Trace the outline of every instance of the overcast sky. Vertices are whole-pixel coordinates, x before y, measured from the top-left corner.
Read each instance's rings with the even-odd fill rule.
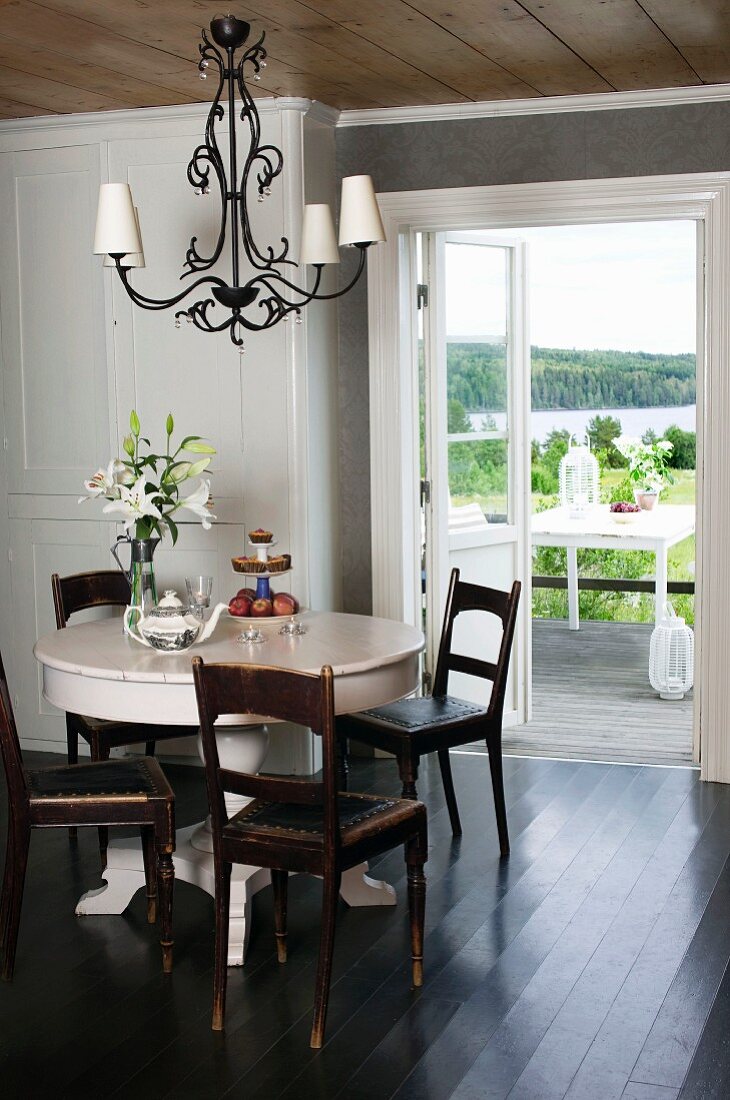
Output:
[[[660,352],[694,352],[696,320],[696,224],[690,220],[599,225],[500,230],[498,235],[528,241],[530,280],[530,343],[544,347]],[[472,334],[499,331],[500,313],[494,290],[501,284],[497,255],[491,261],[479,258],[480,249],[448,250],[460,258],[447,260],[447,326],[450,333]],[[492,308],[485,312],[485,301],[492,301]]]

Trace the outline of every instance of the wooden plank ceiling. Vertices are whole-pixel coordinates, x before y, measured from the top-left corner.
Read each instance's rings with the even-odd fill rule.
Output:
[[[448,103],[730,83],[730,5],[727,0],[246,0],[234,4],[233,13],[251,22],[255,32],[266,31],[269,63],[254,94],[307,96],[341,109]],[[198,102],[211,94],[212,81],[200,82],[195,68],[199,28],[221,9],[221,0],[0,0],[0,118]]]

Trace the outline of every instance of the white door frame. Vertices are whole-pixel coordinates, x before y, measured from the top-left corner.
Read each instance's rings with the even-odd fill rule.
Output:
[[[730,573],[725,562],[730,535],[730,493],[726,492],[730,469],[730,353],[730,172],[415,191],[378,195],[388,242],[371,250],[368,266],[373,614],[417,624],[418,611],[413,599],[413,533],[405,519],[412,513],[419,479],[413,411],[417,406],[410,345],[410,325],[404,325],[407,239],[412,231],[504,228],[625,221],[689,219],[704,223],[704,331],[698,329],[697,430],[697,503],[696,606],[695,743],[700,753],[702,779],[730,783],[730,742],[726,684],[730,662]]]

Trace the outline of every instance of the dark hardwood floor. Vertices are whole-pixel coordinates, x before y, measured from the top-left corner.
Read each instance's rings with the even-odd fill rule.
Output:
[[[74,918],[73,907],[80,893],[99,882],[97,835],[90,829],[73,846],[62,829],[33,837],[15,981],[0,987],[0,1096],[9,1098],[212,1097],[437,1100],[588,1098],[592,1100],[693,1100],[730,1097],[730,865],[730,787],[700,784],[696,771],[507,757],[505,767],[512,836],[512,857],[499,861],[486,757],[454,754],[453,767],[465,825],[462,841],[452,842],[437,769],[425,766],[420,787],[430,811],[425,988],[410,991],[404,864],[399,851],[380,859],[374,872],[397,886],[396,909],[340,909],[327,1043],[320,1053],[308,1048],[318,942],[319,883],[301,876],[290,881],[289,962],[276,962],[270,888],[255,898],[255,920],[246,967],[231,972],[226,1035],[210,1031],[213,937],[213,900],[189,885],[177,884],[175,907],[175,973],[161,974],[158,943],[145,920],[143,891],[122,917]],[[177,793],[179,825],[200,820],[206,807],[201,771],[195,767],[166,768]],[[353,789],[397,791],[395,768],[389,761],[353,761]],[[41,764],[53,758],[27,754]]]

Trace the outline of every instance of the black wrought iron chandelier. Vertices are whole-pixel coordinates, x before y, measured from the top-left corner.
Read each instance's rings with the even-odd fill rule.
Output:
[[[215,274],[204,275],[167,300],[145,297],[130,284],[130,271],[145,264],[138,217],[129,184],[110,183],[101,185],[93,253],[105,255],[105,265],[114,266],[125,290],[134,304],[149,310],[171,309],[203,286],[208,288],[212,297],[203,296],[175,314],[177,326],[183,318],[210,334],[228,330],[233,343],[242,349],[244,331],[267,330],[292,315],[300,322],[302,309],[311,302],[337,298],[351,289],[362,274],[368,246],[385,238],[370,176],[351,176],[342,180],[339,245],[354,246],[360,252],[357,270],[348,284],[332,294],[320,292],[324,265],[340,261],[331,210],[325,203],[304,206],[299,264],[289,257],[289,241],[282,236],[280,246],[260,248],[254,238],[248,206],[249,197],[256,192],[259,203],[271,192],[271,184],[283,170],[283,155],[274,145],[261,143],[261,126],[255,103],[246,85],[246,65],[256,81],[265,65],[264,33],[256,43],[245,48],[251,25],[229,15],[215,17],[210,24],[211,41],[203,29],[198,68],[203,79],[217,73],[218,85],[208,114],[203,141],[194,151],[186,175],[196,194],[208,195],[213,187],[219,191],[221,209],[218,239],[210,254],[201,253],[196,235],[191,238],[180,279],[210,270],[220,258],[227,238],[229,209],[232,277],[230,284]],[[236,127],[237,95],[240,102],[240,118],[248,126],[248,151],[239,170]],[[228,171],[218,144],[216,129],[228,115]],[[294,271],[308,263],[315,268],[313,283],[308,289],[294,281]],[[241,246],[252,272],[241,282]],[[222,321],[213,313],[217,302],[231,312]],[[227,92],[227,111],[221,102]]]

